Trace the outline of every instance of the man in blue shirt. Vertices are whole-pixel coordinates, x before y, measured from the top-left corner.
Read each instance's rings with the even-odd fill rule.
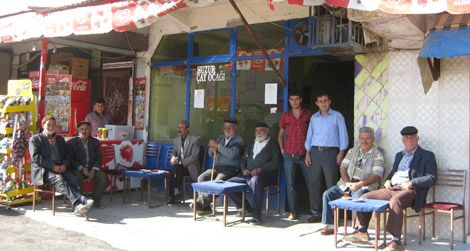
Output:
[[[312,169],[309,185],[313,194],[310,196],[314,201],[310,203],[312,209],[312,215],[308,220],[309,223],[320,222],[322,215],[322,195],[325,190],[335,185],[340,178],[339,171],[339,167],[344,157],[349,144],[347,131],[344,118],[342,114],[330,108],[331,102],[329,95],[325,92],[320,92],[316,97],[316,105],[320,108],[318,112],[312,115],[307,134],[305,145],[307,152],[305,160],[306,165]]]

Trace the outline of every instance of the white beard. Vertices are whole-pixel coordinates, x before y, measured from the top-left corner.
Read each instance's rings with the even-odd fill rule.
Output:
[[[48,135],[53,135],[55,132],[55,130],[49,131],[46,129],[44,129],[44,132]]]

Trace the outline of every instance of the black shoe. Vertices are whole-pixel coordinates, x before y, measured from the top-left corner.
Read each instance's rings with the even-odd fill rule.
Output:
[[[315,213],[311,215],[307,220],[308,223],[317,223],[321,222],[322,215],[318,213]]]
[[[250,224],[255,225],[262,225],[262,221],[261,217],[257,217],[255,216],[250,222]]]
[[[181,203],[181,199],[180,199],[175,196],[173,197],[171,197],[169,203],[170,204],[177,204]]]

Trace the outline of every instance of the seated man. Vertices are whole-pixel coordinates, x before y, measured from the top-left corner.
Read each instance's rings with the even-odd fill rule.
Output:
[[[214,140],[209,140],[209,151],[213,158],[216,153],[215,164],[215,170],[214,177],[212,177],[212,170],[208,169],[199,176],[197,180],[198,182],[202,182],[212,180],[226,180],[238,174],[244,147],[244,142],[241,136],[237,134],[238,124],[236,120],[226,119],[224,125],[224,135],[219,136],[216,141]],[[197,203],[198,212],[200,215],[209,214],[211,210],[210,207],[211,196],[204,193],[200,193],[196,203]]]
[[[180,199],[176,197],[175,192],[176,189],[181,189],[183,184],[183,177],[189,175],[193,181],[197,181],[197,178],[200,173],[201,168],[200,163],[200,154],[199,156],[200,148],[199,141],[198,137],[189,134],[189,122],[183,119],[178,125],[178,132],[179,136],[175,138],[174,143],[174,149],[173,156],[171,160],[171,165],[174,166],[174,170],[170,184],[170,194],[172,203],[177,203]]]
[[[75,215],[82,216],[86,214],[93,204],[94,200],[85,198],[81,193],[76,179],[73,174],[67,170],[70,166],[70,161],[65,141],[63,137],[55,134],[56,126],[56,119],[52,116],[45,116],[42,120],[43,132],[35,135],[30,138],[29,149],[32,160],[31,167],[31,174],[32,184],[39,186],[45,184],[49,184],[55,187],[56,192],[64,194],[71,202],[73,206]]]
[[[391,233],[393,238],[386,250],[404,250],[401,240],[401,233],[403,221],[403,209],[411,207],[418,213],[425,203],[428,189],[435,184],[436,180],[437,165],[434,153],[423,149],[418,144],[418,130],[412,126],[407,126],[401,130],[402,139],[405,149],[396,154],[392,170],[387,179],[384,185],[385,188],[370,192],[363,195],[362,198],[372,199],[389,200],[390,210],[386,226],[386,230]],[[369,223],[371,217],[371,213],[358,213],[359,228],[357,232],[350,236],[346,237],[349,241],[356,242],[368,242],[369,238],[367,231]]]
[[[333,224],[333,209],[330,207],[329,202],[340,198],[346,193],[351,194],[353,198],[358,198],[370,191],[378,189],[382,177],[384,172],[384,158],[382,154],[374,145],[374,130],[369,127],[364,127],[359,129],[359,145],[349,150],[342,162],[340,168],[341,178],[336,185],[327,190],[323,194],[322,224],[326,226],[319,232],[323,235],[330,235],[334,233]]]
[[[94,188],[92,196],[95,208],[103,208],[101,204],[101,198],[105,188],[106,175],[100,171],[101,165],[101,156],[99,140],[91,136],[91,126],[90,122],[83,121],[78,123],[77,128],[79,135],[69,140],[67,144],[71,154],[71,166],[80,185],[81,185],[84,178],[94,182]]]
[[[269,138],[269,129],[266,123],[262,122],[256,124],[255,133],[255,141],[248,146],[244,153],[241,165],[242,174],[239,175],[228,180],[230,182],[245,183],[249,185],[253,193],[253,207],[248,206],[251,204],[246,203],[248,212],[253,212],[252,224],[261,224],[261,210],[263,202],[264,190],[265,186],[276,182],[278,174],[278,170],[281,162],[281,154],[279,146],[277,142]],[[242,198],[240,193],[233,193],[228,196],[235,202],[238,211],[238,215],[241,215]]]

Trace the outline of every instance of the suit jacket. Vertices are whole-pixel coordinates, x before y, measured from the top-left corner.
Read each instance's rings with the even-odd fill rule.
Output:
[[[426,202],[427,193],[430,187],[436,183],[437,179],[437,164],[435,156],[433,152],[424,149],[418,146],[414,154],[414,156],[410,164],[409,177],[416,195],[416,199],[412,208],[417,212],[418,212]],[[396,153],[395,159],[392,170],[386,180],[390,180],[398,169],[399,164],[404,155],[403,151]]]
[[[280,149],[278,144],[275,140],[271,138],[263,149],[258,153],[254,159],[253,158],[254,141],[250,144],[249,144],[245,151],[241,164],[241,169],[245,168],[251,171],[258,167],[261,168],[262,172],[274,172],[279,169],[281,161],[281,154]]]
[[[44,183],[43,176],[46,171],[52,172],[55,163],[52,160],[52,156],[51,147],[46,135],[42,133],[40,133],[31,137],[29,143],[29,150],[31,157],[32,161],[31,166],[31,180],[33,185],[43,185]],[[57,147],[59,154],[60,163],[64,164],[68,169],[70,166],[70,161],[69,154],[67,150],[67,146],[65,141],[63,137],[57,134],[55,137]]]
[[[101,156],[100,145],[99,140],[93,137],[89,137],[87,144],[88,148],[89,162],[86,161],[86,156],[85,149],[79,136],[70,139],[67,143],[68,148],[69,146],[70,156],[71,168],[78,170],[80,170],[83,168],[88,168],[89,170],[94,169],[99,171],[101,167],[101,161],[102,157]]]
[[[218,150],[215,165],[216,163],[216,170],[220,172],[224,172],[228,171],[230,173],[234,171],[239,169],[243,153],[244,153],[244,140],[240,135],[236,134],[235,136],[231,138],[227,145],[225,147],[225,137],[226,136],[222,135],[217,138],[217,141],[220,145]],[[211,156],[213,157],[212,151],[210,151]]]
[[[197,181],[197,177],[198,177],[201,171],[200,154],[200,146],[198,137],[191,135],[187,135],[187,136],[184,142],[183,151],[184,158],[181,161],[182,165],[187,168],[191,177],[192,181]],[[174,156],[181,156],[181,147],[182,143],[180,135],[174,139]]]

